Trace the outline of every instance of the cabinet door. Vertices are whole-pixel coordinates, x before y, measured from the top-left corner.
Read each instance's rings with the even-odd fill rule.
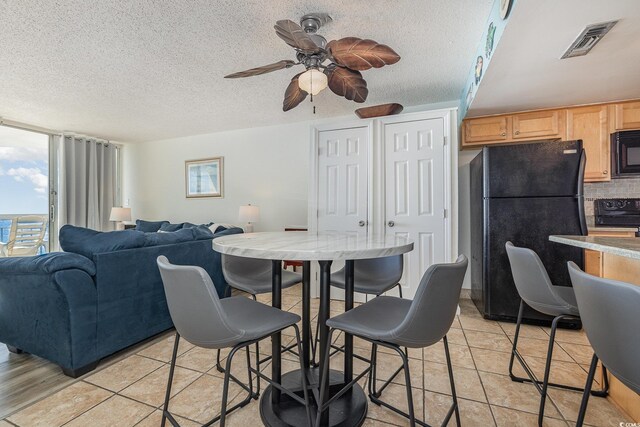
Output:
[[[585,172],[585,181],[589,182],[598,181],[610,181],[610,149],[609,136],[607,128],[607,106],[587,106],[589,107],[572,108],[567,110],[567,140],[575,140],[579,139],[583,140],[583,146],[585,150],[587,160]]]
[[[584,249],[585,257],[585,272],[598,277],[602,277],[602,253],[598,251],[588,250]]]
[[[564,118],[561,110],[553,110],[551,111],[541,111],[528,113],[516,114],[512,116],[512,139],[516,140],[523,139],[550,138],[562,138],[564,133]]]
[[[628,102],[630,103],[616,104],[615,107],[615,126],[616,130],[627,130],[640,129],[640,102]]]
[[[496,116],[465,120],[463,124],[464,128],[464,138],[463,145],[472,145],[476,143],[498,142],[507,141],[508,139],[508,117],[504,116]]]

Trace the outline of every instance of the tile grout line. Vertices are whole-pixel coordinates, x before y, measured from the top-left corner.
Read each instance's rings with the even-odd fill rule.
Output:
[[[482,377],[479,373],[475,359],[471,350],[471,347],[466,336],[466,332],[461,322],[460,321],[461,330],[462,332],[470,352],[472,360],[474,364],[475,370],[481,385],[490,413],[494,423],[494,425],[498,425],[491,403],[488,397]]]

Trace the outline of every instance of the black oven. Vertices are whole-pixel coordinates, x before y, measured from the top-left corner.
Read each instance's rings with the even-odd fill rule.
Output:
[[[620,178],[640,176],[640,130],[624,131],[613,133],[611,136],[612,178]]]

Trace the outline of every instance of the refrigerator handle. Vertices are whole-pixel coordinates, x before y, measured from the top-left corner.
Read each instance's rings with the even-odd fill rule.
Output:
[[[586,163],[586,155],[584,149],[581,149],[580,163],[579,166],[578,179],[576,191],[576,195],[578,204],[578,212],[581,231],[583,236],[587,236],[588,232],[586,221],[586,218],[584,206],[584,174]]]
[[[580,197],[584,195],[584,176],[586,164],[586,154],[584,150],[585,149],[581,149],[581,153],[579,161],[579,165],[576,190],[576,195]]]

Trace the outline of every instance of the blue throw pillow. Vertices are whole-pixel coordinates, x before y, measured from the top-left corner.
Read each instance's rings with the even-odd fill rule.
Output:
[[[204,240],[213,238],[214,234],[213,233],[207,226],[203,225],[200,225],[188,228],[192,233],[195,240]]]
[[[145,232],[156,232],[160,229],[163,224],[168,224],[168,221],[154,221],[136,220],[136,225],[135,230]]]
[[[161,225],[160,229],[157,231],[168,232],[174,232],[180,230],[184,227],[184,223],[174,224],[166,223]]]
[[[145,243],[145,233],[135,230],[130,230],[106,232],[101,232],[85,228],[66,225],[61,228],[59,236],[60,247],[66,252],[71,252],[79,254],[91,259],[95,254],[142,247]]]
[[[145,246],[154,246],[167,245],[179,243],[189,241],[193,241],[194,239],[193,233],[191,229],[184,229],[172,232],[145,233]]]

